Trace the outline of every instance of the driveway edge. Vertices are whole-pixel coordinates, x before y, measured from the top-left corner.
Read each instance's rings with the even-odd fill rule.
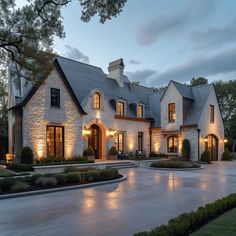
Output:
[[[47,193],[51,193],[56,192],[70,190],[80,189],[92,187],[109,184],[116,183],[123,181],[127,179],[127,177],[125,174],[121,174],[122,176],[121,178],[107,181],[103,181],[95,183],[91,183],[87,184],[77,185],[64,187],[52,188],[53,189],[38,190],[25,192],[8,194],[2,195],[0,196],[0,200],[3,199],[15,198],[20,197],[36,195]]]
[[[191,171],[198,170],[202,170],[205,168],[202,166],[198,168],[159,168],[149,167],[148,169],[156,170],[171,171]]]

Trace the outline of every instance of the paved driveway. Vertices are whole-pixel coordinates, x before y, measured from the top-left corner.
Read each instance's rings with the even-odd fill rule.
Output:
[[[219,162],[208,166],[203,170],[187,172],[170,172],[145,169],[141,168],[120,170],[129,177],[126,181],[115,184],[107,185],[79,190],[75,190],[4,200],[0,200],[0,235],[15,235],[19,236],[36,235],[80,235],[84,236],[93,235],[109,235],[116,236],[131,235],[136,232],[151,228],[166,222],[171,218],[183,212],[192,210],[199,206],[236,191],[236,162]]]

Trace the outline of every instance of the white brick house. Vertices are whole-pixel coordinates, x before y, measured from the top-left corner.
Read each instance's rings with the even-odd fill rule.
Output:
[[[41,81],[40,85],[32,85],[16,78],[9,78],[9,150],[18,157],[23,146],[30,146],[33,150],[36,158],[41,158],[51,155],[67,158],[82,154],[89,144],[95,149],[96,158],[106,160],[108,156],[108,150],[115,145],[120,152],[129,153],[143,152],[148,156],[150,152],[163,153],[170,155],[181,155],[182,139],[189,139],[191,147],[191,159],[197,160],[206,147],[210,150],[212,160],[219,160],[224,149],[224,129],[218,104],[213,85],[191,87],[171,81],[165,90],[159,91],[132,83],[128,79],[123,73],[124,66],[122,58],[110,63],[108,70],[110,74],[106,75],[100,68],[61,57],[57,57],[54,62],[55,67],[48,77]]]

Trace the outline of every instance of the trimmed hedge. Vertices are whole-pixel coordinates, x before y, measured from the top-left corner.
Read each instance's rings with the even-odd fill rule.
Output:
[[[228,149],[226,147],[225,150],[222,155],[222,161],[232,161],[232,156]]]
[[[30,147],[26,146],[24,147],[23,148],[21,152],[21,163],[26,164],[33,164],[34,158],[33,150]]]
[[[183,161],[167,160],[160,161],[162,160],[155,162],[151,163],[150,167],[157,168],[200,168],[200,165],[194,162],[190,161]]]
[[[184,139],[182,143],[182,156],[183,160],[187,161],[190,160],[190,143],[188,139]]]
[[[201,161],[209,164],[210,162],[211,164],[210,156],[210,152],[207,150],[205,150],[201,155]]]
[[[31,164],[13,163],[12,164],[8,166],[8,169],[18,172],[27,171],[33,171],[33,165]]]
[[[236,194],[230,194],[228,196],[206,205],[204,207],[200,207],[195,211],[188,213],[184,213],[170,220],[167,225],[162,225],[153,229],[150,231],[142,232],[134,234],[134,236],[182,236],[189,235],[214,219],[227,211],[232,209],[236,207]]]

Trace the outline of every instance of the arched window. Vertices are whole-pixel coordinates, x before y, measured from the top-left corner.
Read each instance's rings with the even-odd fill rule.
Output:
[[[178,149],[178,138],[175,136],[171,136],[167,138],[167,151],[170,153],[177,153]]]
[[[100,109],[101,105],[100,107],[100,95],[97,91],[94,95],[94,100],[93,98],[94,102],[93,100],[94,105],[94,109]]]

